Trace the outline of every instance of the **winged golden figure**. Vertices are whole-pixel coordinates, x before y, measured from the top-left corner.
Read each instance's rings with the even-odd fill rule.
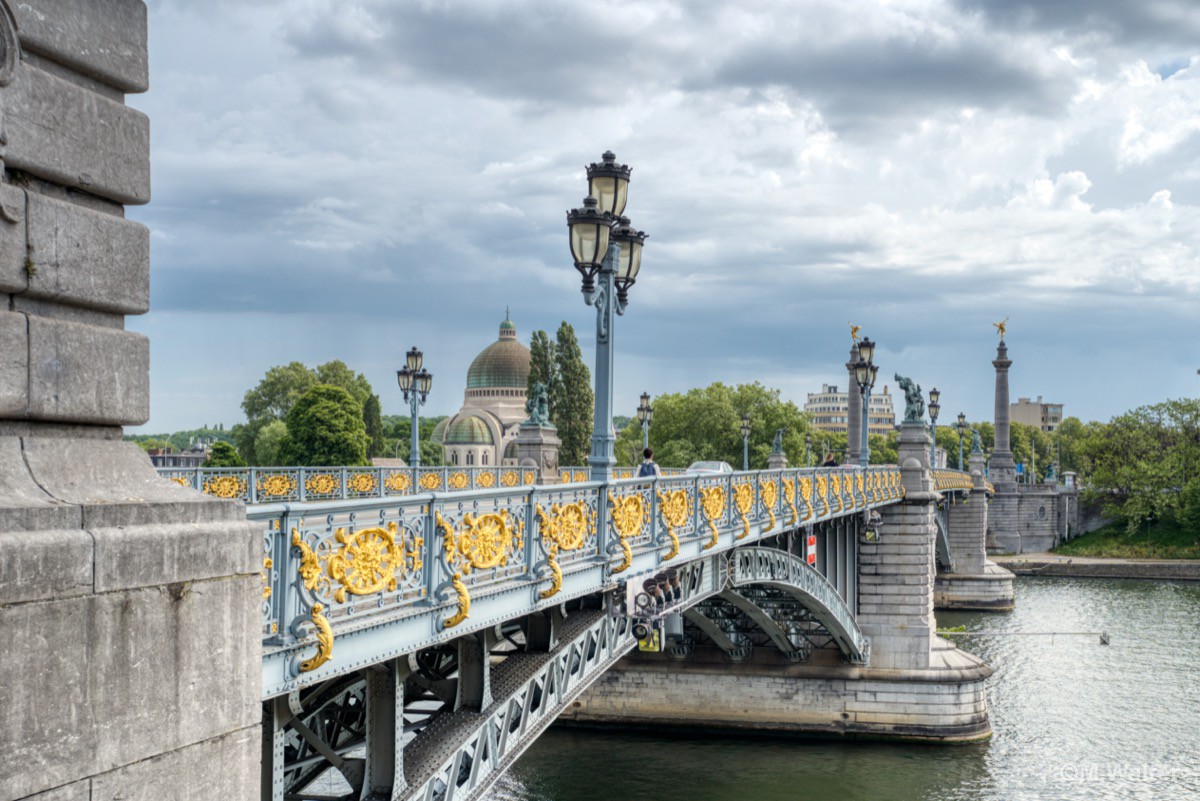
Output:
[[[1007,317],[1002,321],[997,323],[993,323],[993,325],[997,330],[999,334],[1001,340],[1003,340],[1005,336],[1006,332],[1006,324],[1009,318]]]
[[[856,345],[859,338],[858,334],[861,329],[861,326],[855,325],[853,323],[849,323],[851,331],[852,340]]]

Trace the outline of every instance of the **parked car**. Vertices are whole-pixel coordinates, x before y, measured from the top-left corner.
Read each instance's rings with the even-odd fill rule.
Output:
[[[690,476],[707,476],[731,474],[734,470],[727,462],[721,461],[698,461],[691,464],[685,471],[685,475]]]

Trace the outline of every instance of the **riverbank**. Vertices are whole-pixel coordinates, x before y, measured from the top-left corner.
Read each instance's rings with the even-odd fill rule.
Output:
[[[1070,556],[1054,553],[1030,553],[1017,555],[995,555],[988,558],[1017,575],[1037,576],[1101,578],[1124,578],[1150,580],[1173,580],[1200,581],[1200,560],[1190,559],[1136,559]]]
[[[1052,550],[1053,554],[1069,557],[1091,557],[1139,560],[1175,560],[1200,559],[1200,541],[1194,528],[1185,528],[1174,519],[1158,521],[1131,533],[1123,522],[1116,522],[1061,543]]]

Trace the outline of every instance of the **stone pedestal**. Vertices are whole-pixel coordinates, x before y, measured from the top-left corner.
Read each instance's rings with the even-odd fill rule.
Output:
[[[0,0],[0,318],[0,626],[10,641],[0,654],[0,722],[0,798],[171,798],[175,799],[254,798],[259,788],[263,531],[247,522],[240,505],[210,498],[160,479],[141,448],[121,440],[122,426],[145,423],[149,415],[149,343],[144,336],[125,330],[125,316],[147,312],[149,295],[149,235],[145,227],[124,217],[124,205],[150,199],[147,117],[124,104],[124,96],[147,89],[146,9],[139,0]]]
[[[989,512],[989,502],[985,481],[982,474],[984,459],[982,452],[972,452],[969,461],[974,487],[966,500],[957,502],[947,510],[948,538],[954,569],[936,576],[934,602],[936,609],[962,610],[1007,611],[1014,607],[1013,574],[1007,570],[986,559],[986,543]]]
[[[536,483],[544,485],[558,483],[560,479],[558,455],[561,444],[554,427],[526,423],[521,425],[516,439],[518,462],[522,467],[536,470],[538,475]]]
[[[781,452],[777,453],[772,452],[768,458],[768,469],[775,470],[786,469],[788,466],[788,460],[785,454]]]

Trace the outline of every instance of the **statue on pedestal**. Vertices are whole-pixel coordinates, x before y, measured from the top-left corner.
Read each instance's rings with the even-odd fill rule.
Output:
[[[904,423],[923,423],[926,410],[924,399],[920,385],[914,383],[911,379],[896,374],[894,377],[899,387],[905,392],[905,410]]]

